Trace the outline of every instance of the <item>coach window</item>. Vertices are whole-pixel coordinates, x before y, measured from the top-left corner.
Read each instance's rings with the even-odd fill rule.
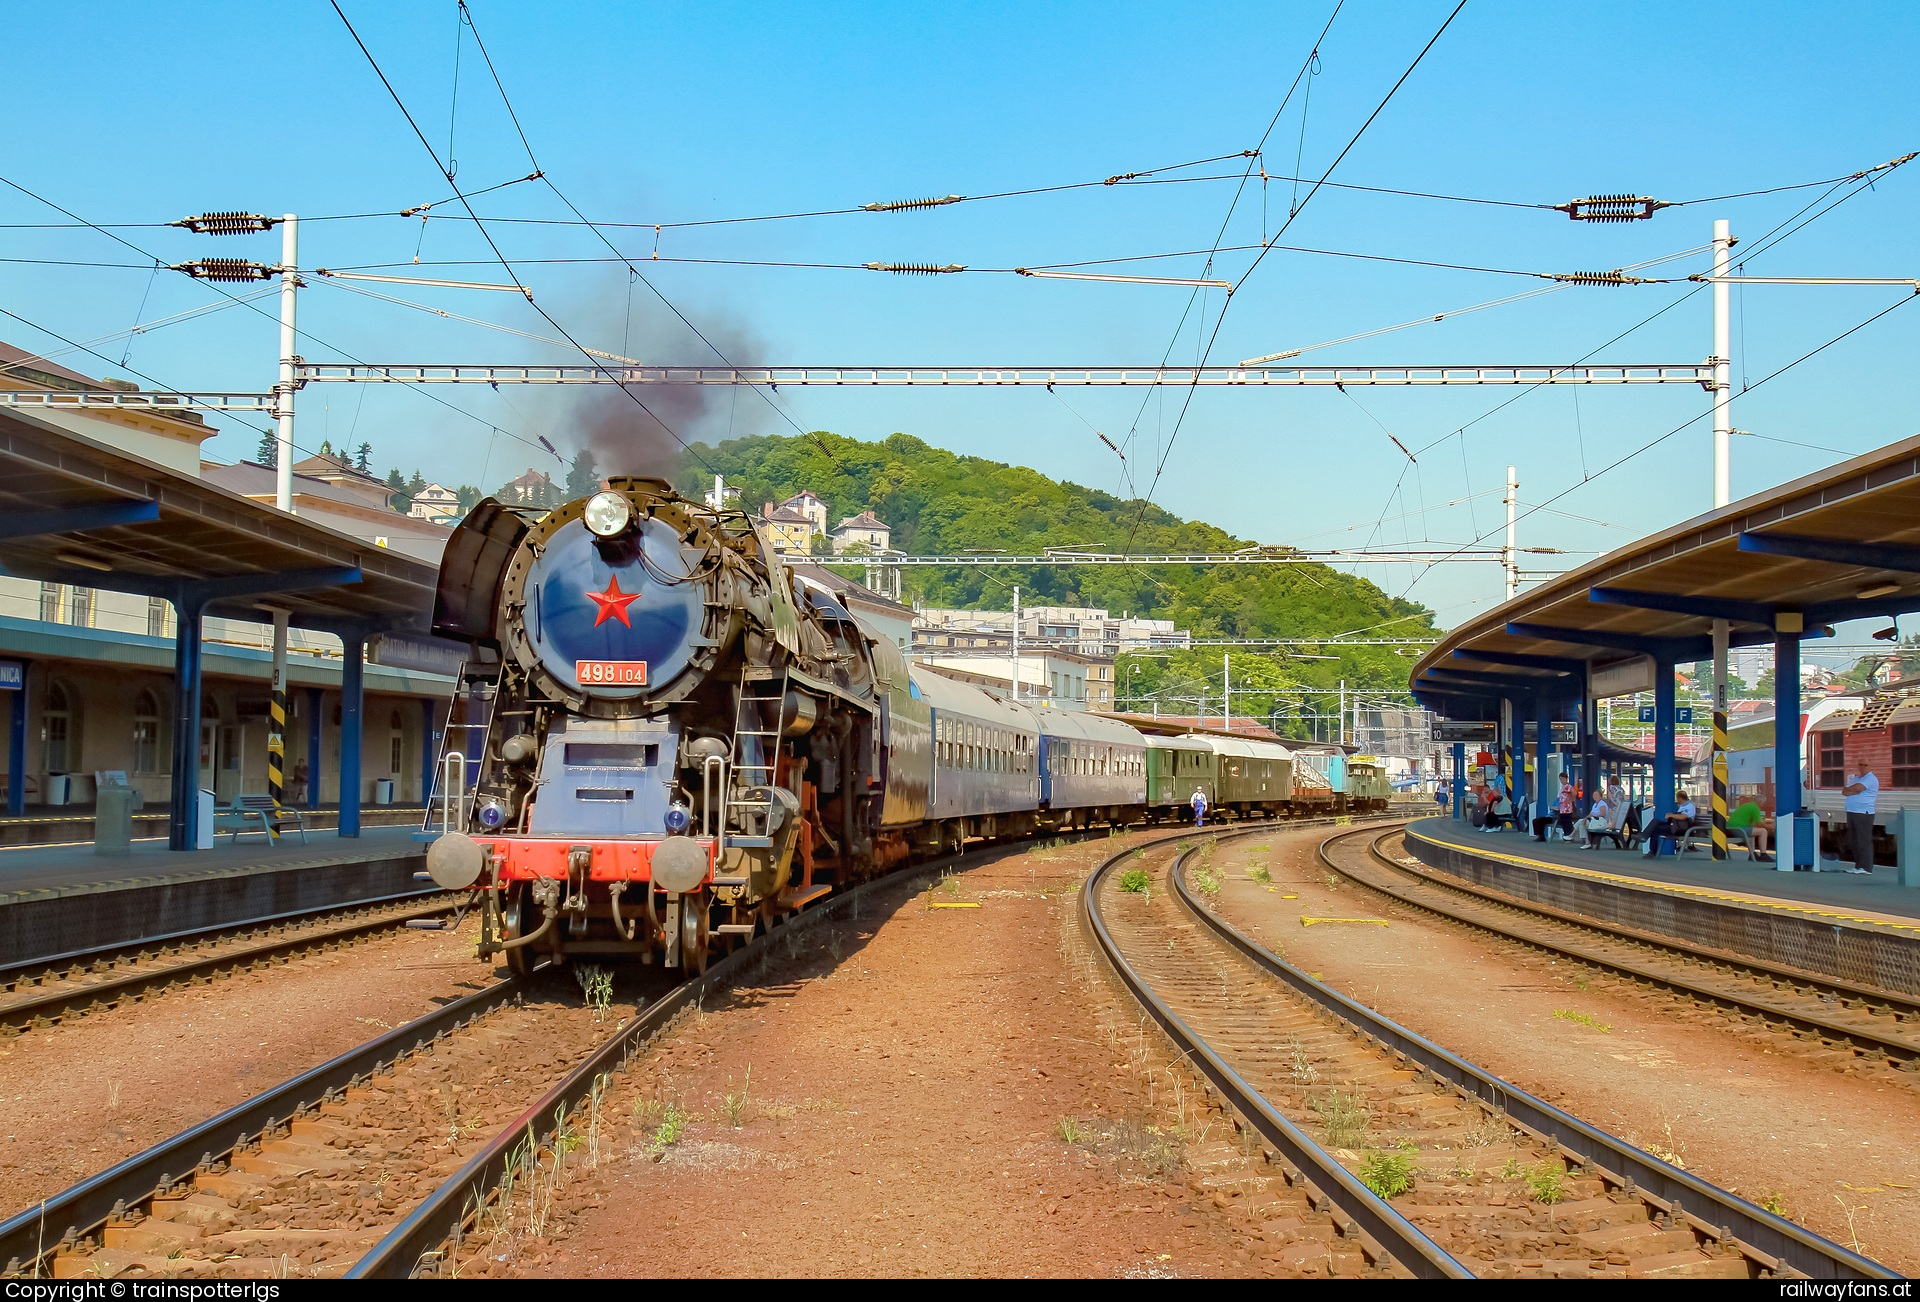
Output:
[[[1892,726],[1892,786],[1896,788],[1920,788],[1920,723],[1897,723]]]
[[[1823,788],[1841,788],[1844,784],[1845,762],[1845,732],[1836,729],[1819,733],[1819,785]]]

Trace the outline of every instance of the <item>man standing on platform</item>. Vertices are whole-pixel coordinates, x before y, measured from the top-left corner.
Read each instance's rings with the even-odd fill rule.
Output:
[[[1855,865],[1845,871],[1856,874],[1871,874],[1874,864],[1873,830],[1879,784],[1863,753],[1854,760],[1844,792],[1845,809]]]

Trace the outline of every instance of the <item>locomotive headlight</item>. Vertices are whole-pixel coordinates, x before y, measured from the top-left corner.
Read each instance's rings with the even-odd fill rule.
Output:
[[[612,492],[601,492],[590,498],[583,510],[583,519],[589,530],[597,536],[604,538],[612,537],[624,531],[630,523],[632,514],[630,505],[623,495]]]
[[[690,810],[684,805],[677,803],[670,805],[664,816],[664,826],[669,833],[676,834],[685,832],[690,825],[691,819]]]
[[[494,797],[488,797],[481,802],[477,810],[478,821],[489,831],[496,830],[506,822],[507,811],[503,803]]]

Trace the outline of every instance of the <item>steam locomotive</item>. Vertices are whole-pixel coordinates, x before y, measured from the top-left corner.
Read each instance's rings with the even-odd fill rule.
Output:
[[[521,973],[546,959],[626,957],[698,973],[717,954],[833,890],[917,858],[958,850],[970,839],[1016,838],[1044,830],[1188,818],[1196,785],[1218,815],[1243,818],[1385,804],[1385,783],[1360,764],[1342,791],[1294,758],[1284,746],[1234,738],[1150,737],[1113,718],[1014,703],[908,664],[898,647],[862,626],[831,588],[794,573],[744,515],[687,500],[657,478],[614,477],[603,491],[541,514],[486,500],[469,513],[447,544],[438,583],[432,631],[471,646],[454,734],[472,735],[435,798],[454,813],[428,851],[428,869],[439,885],[483,894],[481,958],[501,955]]]

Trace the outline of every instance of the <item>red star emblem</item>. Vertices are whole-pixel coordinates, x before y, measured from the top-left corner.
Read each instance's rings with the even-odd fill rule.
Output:
[[[611,619],[616,619],[625,626],[631,628],[627,607],[640,594],[625,594],[619,589],[617,575],[610,576],[609,588],[603,593],[587,592],[587,596],[598,605],[599,609],[593,626],[597,627]]]

